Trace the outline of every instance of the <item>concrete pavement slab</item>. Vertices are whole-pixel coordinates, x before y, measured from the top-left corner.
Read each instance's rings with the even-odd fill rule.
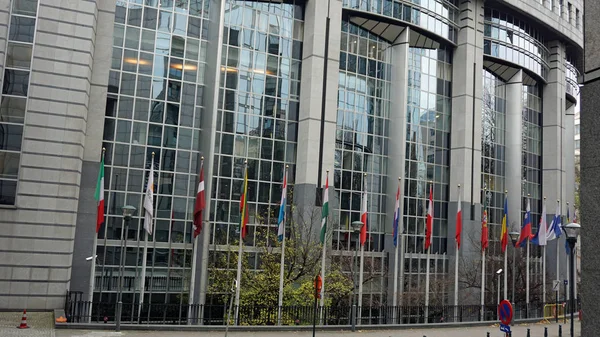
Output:
[[[366,331],[357,330],[356,332],[344,331],[333,331],[321,332],[317,331],[316,337],[335,337],[339,336],[346,337],[425,337],[487,337],[487,332],[490,332],[490,337],[505,337],[504,333],[500,332],[498,326],[489,326],[479,327],[451,328],[421,329],[409,329]],[[119,332],[78,330],[58,330],[55,337],[162,337],[166,336],[171,337],[224,337],[224,332],[192,332],[142,331],[127,331]],[[558,324],[521,324],[512,327],[513,337],[526,337],[528,327],[531,331],[531,337],[544,337],[544,327],[548,327],[548,337],[558,337]],[[267,332],[262,331],[260,332],[229,332],[228,337],[311,337],[313,333],[309,331],[293,332],[283,332],[279,331]],[[563,325],[562,336],[569,337],[569,325]],[[575,330],[575,336],[580,336],[580,323],[576,321]]]

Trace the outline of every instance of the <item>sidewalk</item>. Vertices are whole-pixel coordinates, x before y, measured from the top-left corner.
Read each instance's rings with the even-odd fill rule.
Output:
[[[394,330],[362,331],[358,330],[353,333],[348,331],[326,332],[321,332],[317,331],[316,337],[332,337],[336,336],[351,337],[437,337],[486,337],[486,333],[490,331],[490,337],[505,337],[504,333],[500,332],[498,327],[490,326],[483,327],[455,328],[421,329],[402,329]],[[118,336],[135,337],[162,337],[166,335],[170,337],[220,337],[224,336],[224,332],[192,332],[138,331],[125,331],[120,333],[105,331],[73,330],[58,330],[55,337],[114,337]],[[527,328],[531,329],[531,337],[544,337],[544,327],[548,327],[548,337],[558,337],[558,324],[544,324],[536,323],[534,324],[522,324],[512,327],[513,337],[526,337]],[[229,332],[228,337],[311,337],[313,333],[308,331],[296,332]],[[569,322],[567,325],[563,325],[563,337],[569,336]],[[580,336],[580,323],[576,321],[575,328],[575,336]]]
[[[47,312],[27,312],[27,323],[30,328],[28,329],[17,329],[17,327],[21,322],[23,312],[0,312],[0,336],[5,337],[55,337],[54,330],[53,313]]]

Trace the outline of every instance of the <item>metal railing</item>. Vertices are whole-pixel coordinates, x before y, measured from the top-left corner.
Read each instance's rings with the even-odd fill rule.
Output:
[[[354,324],[361,325],[444,323],[490,321],[497,321],[497,305],[487,305],[483,307],[477,305],[465,305],[455,306],[446,305],[442,306],[429,306],[428,310],[423,306],[364,306],[353,311],[357,313]],[[184,325],[188,324],[223,325],[227,324],[227,305],[151,304],[143,303],[140,310],[139,304],[123,306],[122,320],[123,324],[151,324]],[[79,298],[67,298],[65,309],[68,322],[87,323],[115,322],[116,303],[100,303],[84,301]],[[256,306],[248,305],[233,309],[229,324],[246,325],[276,325],[278,320],[278,311],[276,306]],[[320,325],[337,325],[348,326],[352,325],[352,308],[348,306],[326,306],[317,308],[316,316]],[[282,325],[311,325],[315,315],[314,306],[283,306],[282,311]],[[540,303],[530,303],[528,307],[524,304],[516,304],[514,318],[544,318],[544,305]],[[238,310],[237,320],[233,315]],[[426,321],[424,313],[429,313]]]

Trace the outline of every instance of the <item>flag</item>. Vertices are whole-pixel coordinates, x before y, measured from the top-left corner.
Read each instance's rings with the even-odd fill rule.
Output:
[[[502,222],[501,233],[501,245],[503,254],[506,251],[508,243],[508,232],[507,228],[508,224],[508,209],[507,196],[505,196],[505,197]]]
[[[546,205],[544,201],[541,217],[537,232],[536,233],[531,240],[532,243],[541,246],[545,246],[547,243],[547,232],[546,211]]]
[[[484,192],[484,198],[483,214],[482,219],[481,240],[481,244],[482,252],[486,250],[488,247],[489,242],[488,237],[488,223],[487,202],[487,197]]]
[[[145,210],[145,218],[144,227],[148,234],[152,235],[152,220],[154,207],[153,204],[153,199],[154,195],[153,191],[154,187],[154,156],[153,154],[152,159],[150,173],[148,179],[146,188],[146,192],[143,206]]]
[[[426,220],[426,236],[425,249],[428,250],[431,244],[432,239],[432,235],[433,213],[434,215],[433,208],[433,193],[432,184],[430,184],[429,203],[427,215]]]
[[[101,227],[104,222],[104,205],[105,207],[104,198],[104,152],[101,160],[99,173],[98,176],[96,189],[95,194],[95,199],[97,203],[97,216],[96,233],[98,233]]]
[[[528,197],[527,202],[527,206],[524,220],[519,239],[518,238],[517,246],[522,248],[526,246],[527,241],[531,239],[531,221],[530,204],[530,200]]]
[[[361,204],[361,220],[362,224],[360,232],[360,246],[364,246],[365,243],[367,238],[367,190],[366,173],[363,179],[363,190]]]
[[[199,177],[199,181],[197,190],[197,194],[195,202],[194,213],[194,227],[193,238],[195,239],[200,233],[202,228],[203,222],[203,212],[205,208],[205,194],[204,173],[204,169],[203,165],[204,161],[202,158],[201,163]]]
[[[244,177],[241,196],[240,201],[240,228],[242,239],[244,239],[246,235],[247,231],[247,226],[249,219],[247,204],[248,177],[248,173],[247,164],[245,164],[244,173]]]
[[[567,220],[567,224],[571,223],[570,218],[570,211],[568,203],[567,204],[567,215],[566,213]]]
[[[460,186],[459,188],[458,205],[456,217],[456,233],[455,237],[457,246],[457,249],[460,249],[461,238],[462,224],[462,218],[461,203],[461,199]]]
[[[284,175],[282,191],[278,221],[278,241],[281,242],[283,241],[285,233],[286,208],[287,183],[287,169],[284,169]]]
[[[547,241],[550,241],[558,238],[562,235],[561,224],[560,205],[558,202],[557,205],[554,218],[553,219],[548,231],[547,232]]]
[[[398,240],[398,236],[399,216],[399,204],[400,186],[400,182],[398,185],[398,190],[397,190],[395,206],[393,222],[393,239],[394,247],[397,247]]]
[[[322,244],[326,244],[325,243],[327,228],[327,221],[329,213],[329,206],[328,197],[329,193],[328,188],[328,174],[327,174],[324,192],[323,193],[322,219],[321,224],[320,240]]]

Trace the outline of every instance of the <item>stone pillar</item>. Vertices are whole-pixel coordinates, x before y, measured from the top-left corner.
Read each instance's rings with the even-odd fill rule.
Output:
[[[565,157],[569,155],[573,156],[573,150],[568,150],[564,145],[566,144],[565,131],[565,75],[564,70],[565,54],[563,45],[558,41],[553,41],[548,44],[550,51],[550,70],[548,74],[548,81],[543,90],[542,149],[542,167],[543,171],[542,182],[542,193],[553,203],[548,203],[549,211],[554,211],[554,207],[550,207],[558,198],[564,203],[570,200],[565,200],[566,196],[564,188],[566,184],[565,167]]]
[[[481,152],[482,122],[481,117],[482,105],[483,57],[483,1],[479,0],[461,1],[459,22],[461,26],[458,33],[457,46],[454,51],[453,60],[451,140],[450,153],[450,190],[448,209],[447,249],[449,261],[449,278],[453,281],[456,255],[455,228],[455,216],[457,208],[458,194],[458,184],[461,184],[463,228],[459,261],[470,261],[480,260],[480,251],[477,244],[480,238],[481,204]],[[459,289],[460,304],[479,304],[479,289]],[[454,282],[449,288],[449,304],[454,304]],[[464,269],[459,266],[459,271]]]
[[[200,149],[205,159],[204,163],[205,175],[205,211],[203,215],[205,221],[209,220],[212,208],[212,198],[213,155],[216,141],[219,86],[220,70],[221,59],[224,28],[222,23],[225,7],[225,2],[220,0],[208,0],[210,4],[209,25],[208,29],[210,45],[207,52],[207,63],[215,68],[207,67],[206,80],[207,85],[205,91],[206,108],[202,118],[203,129],[200,136]],[[194,249],[196,265],[192,265],[192,271],[195,275],[194,284],[190,286],[190,296],[193,296],[193,303],[205,304],[208,284],[208,264],[210,235],[213,223],[205,223],[201,232],[194,244],[198,247]],[[203,320],[198,321],[202,324]]]
[[[394,218],[396,193],[398,186],[398,177],[403,177],[400,181],[400,197],[399,232],[402,231],[404,210],[402,198],[404,194],[405,163],[407,112],[408,65],[409,38],[410,30],[407,26],[392,45],[392,51],[391,96],[390,123],[389,130],[394,130],[394,137],[389,137],[389,148],[388,167],[387,192],[386,227],[389,222],[390,229],[386,228],[385,233],[393,233],[392,223]],[[395,248],[393,244],[393,236],[386,236],[386,250],[389,255],[390,267],[388,287],[388,304],[393,303],[394,289],[394,266],[398,267],[398,304],[402,303],[400,299],[403,292],[403,281],[401,263],[396,261],[395,254]],[[398,240],[398,260],[403,256],[402,252],[405,248],[399,235]]]
[[[523,74],[521,69],[506,83],[506,129],[505,133],[506,145],[506,172],[505,170],[506,188],[508,191],[508,218],[510,223],[508,227],[509,232],[514,231],[519,231],[521,226],[522,186],[522,140],[523,142],[522,132],[523,88],[522,78]]]
[[[322,0],[320,1],[307,1],[305,9],[304,38],[300,98],[300,105],[298,133],[297,158],[295,188],[301,188],[314,200],[314,191],[320,182],[321,187],[325,182],[326,169],[330,170],[332,179],[334,165],[336,120],[337,114],[337,97],[341,28],[342,4],[341,0]],[[327,45],[327,66],[326,75],[324,72],[326,43]],[[322,145],[322,165],[319,169],[319,151]],[[329,27],[328,42],[326,38],[326,28],[329,17]],[[325,111],[323,116],[323,98],[325,106]],[[333,178],[329,183],[333,186]]]

